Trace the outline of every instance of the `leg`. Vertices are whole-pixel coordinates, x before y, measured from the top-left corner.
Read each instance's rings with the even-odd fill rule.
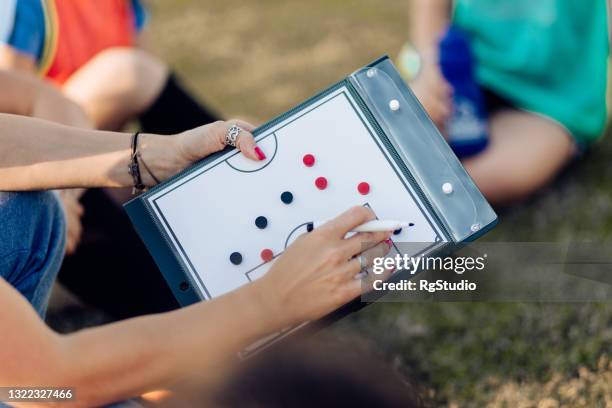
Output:
[[[563,127],[549,119],[533,114],[516,110],[503,110],[492,116],[490,123],[490,143],[486,150],[479,155],[464,161],[464,166],[488,200],[494,204],[503,204],[524,198],[549,182],[572,157],[576,149],[574,141]]]
[[[50,292],[62,260],[65,242],[65,227],[63,211],[54,193],[48,192],[32,192],[16,193],[0,192],[0,213],[2,217],[2,227],[0,231],[0,276],[19,291],[30,302],[40,315],[44,317]]]
[[[168,76],[168,71],[165,64],[145,51],[133,48],[111,48],[99,53],[76,72],[71,77],[63,86],[63,90],[66,95],[81,105],[97,128],[111,130],[119,130],[131,119],[136,117],[153,103],[163,88]]]
[[[165,63],[142,50],[135,48],[112,48],[101,52],[75,73],[63,87],[64,93],[80,104],[85,110],[97,128],[115,130],[122,128],[129,120],[139,117],[143,131],[164,134],[176,133],[218,120],[218,116],[208,110],[183,88],[173,75],[169,74]]]
[[[135,48],[112,48],[101,52],[82,67],[64,85],[63,90],[66,95],[77,102],[86,112],[97,129],[120,130],[130,120],[139,116],[143,132],[166,134],[177,133],[218,120],[218,116],[196,101],[180,84],[173,75],[169,74],[165,64],[145,51]],[[109,192],[116,202],[121,203],[130,198],[128,189]]]

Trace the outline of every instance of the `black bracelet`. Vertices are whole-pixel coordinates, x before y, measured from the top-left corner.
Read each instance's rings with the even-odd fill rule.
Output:
[[[130,164],[128,166],[128,173],[132,176],[133,180],[133,187],[132,194],[140,193],[144,190],[145,186],[142,181],[139,165],[137,148],[138,138],[140,132],[135,132],[132,137],[131,145],[132,151]]]
[[[142,156],[139,151],[136,153],[139,160],[138,162],[141,163],[147,172],[155,182],[155,183],[159,184],[161,182],[160,181],[155,175],[144,160]]]

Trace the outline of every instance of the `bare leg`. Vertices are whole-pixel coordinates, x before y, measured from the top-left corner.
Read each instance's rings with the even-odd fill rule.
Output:
[[[490,122],[490,144],[482,154],[464,161],[464,166],[488,200],[494,204],[504,204],[524,198],[549,182],[572,157],[576,149],[574,141],[563,127],[551,120],[534,114],[517,110],[504,110],[494,115]]]
[[[98,54],[76,72],[71,77],[63,86],[64,93],[82,106],[97,129],[118,130],[124,126],[126,122],[142,113],[153,103],[161,91],[168,77],[168,69],[164,63],[145,51],[135,48],[110,48]]]
[[[136,117],[150,106],[155,100],[161,91],[168,77],[168,71],[165,64],[145,51],[135,48],[116,47],[105,50],[99,53],[73,74],[63,87],[63,93],[79,104],[85,111],[96,128],[108,130],[121,130],[128,121]],[[109,189],[108,193],[119,205],[131,198],[130,189]]]

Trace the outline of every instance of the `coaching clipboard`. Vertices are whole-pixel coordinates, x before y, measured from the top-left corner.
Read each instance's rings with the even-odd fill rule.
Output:
[[[253,131],[258,145],[266,153],[266,159],[260,162],[248,160],[236,150],[230,148],[206,158],[127,203],[125,209],[180,304],[184,306],[221,295],[262,276],[290,244],[305,231],[308,221],[330,219],[353,205],[369,206],[380,219],[399,219],[409,221],[411,225],[391,237],[395,243],[406,242],[424,243],[420,253],[433,253],[478,238],[496,224],[497,217],[388,58],[383,57]]]

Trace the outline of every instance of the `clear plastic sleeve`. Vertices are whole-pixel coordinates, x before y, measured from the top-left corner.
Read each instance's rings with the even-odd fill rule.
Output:
[[[386,58],[352,74],[349,79],[367,107],[374,117],[421,189],[423,194],[455,242],[471,241],[494,225],[497,219],[496,214],[478,189],[416,98],[402,79],[390,60]]]

